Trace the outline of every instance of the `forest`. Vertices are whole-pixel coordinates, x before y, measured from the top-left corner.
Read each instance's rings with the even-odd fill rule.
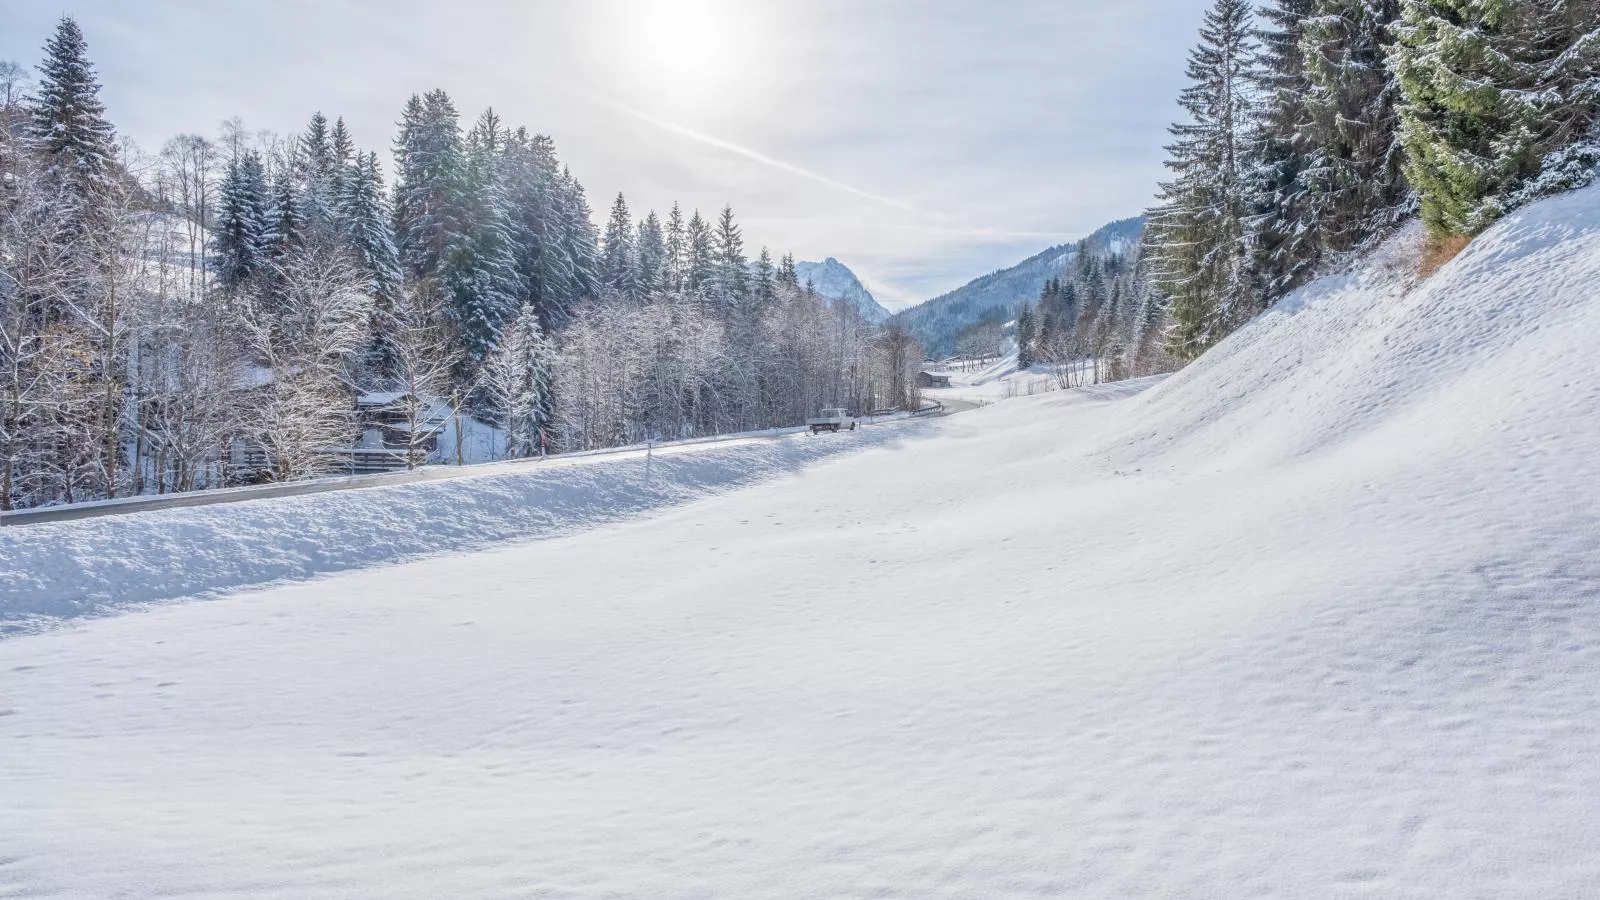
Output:
[[[709,217],[679,208],[635,216],[620,194],[600,227],[581,183],[560,160],[551,139],[484,112],[468,125],[442,89],[412,96],[401,109],[389,182],[377,152],[356,147],[342,120],[315,113],[298,135],[251,132],[234,119],[214,137],[184,133],[149,154],[120,139],[107,117],[85,36],[73,19],[61,19],[34,73],[14,62],[0,68],[0,510],[318,476],[348,467],[350,447],[367,440],[409,468],[433,458],[461,462],[463,432],[489,436],[490,458],[521,457],[798,424],[823,405],[866,410],[914,405],[921,349],[903,330],[865,323],[849,304],[829,302],[797,278],[793,257],[749,250],[731,207]]]
[[[1145,233],[1140,261],[1163,305],[1165,348],[1180,359],[1192,359],[1311,278],[1348,267],[1409,221],[1420,218],[1428,236],[1422,274],[1433,271],[1504,214],[1541,197],[1581,187],[1594,180],[1600,157],[1600,5],[1594,0],[1273,0],[1257,10],[1244,0],[1215,0],[1186,66],[1189,84],[1179,99],[1188,120],[1172,125],[1167,164],[1170,173]]]

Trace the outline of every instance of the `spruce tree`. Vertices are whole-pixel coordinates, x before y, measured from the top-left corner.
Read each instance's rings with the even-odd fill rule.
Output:
[[[731,206],[725,206],[716,226],[713,243],[714,275],[713,299],[727,314],[737,310],[744,304],[747,292],[747,272],[742,233],[735,221]]]
[[[274,263],[283,263],[295,248],[306,246],[307,219],[303,211],[301,196],[294,182],[289,164],[278,166],[277,177],[270,188],[267,222],[268,226],[263,240],[269,257]]]
[[[373,300],[372,342],[365,354],[367,366],[380,376],[392,373],[397,356],[392,341],[392,320],[399,305],[404,287],[404,278],[394,241],[381,173],[375,152],[358,157],[343,183],[344,193],[338,200],[342,241],[367,279],[367,289]]]
[[[1527,20],[1523,14],[1537,7],[1527,0],[1407,0],[1392,57],[1403,95],[1400,106],[1401,136],[1407,155],[1406,173],[1419,194],[1422,218],[1435,240],[1478,233],[1500,216],[1510,193],[1540,170],[1539,115],[1534,92],[1540,78],[1526,56]]]
[[[568,169],[563,169],[559,197],[561,212],[561,241],[563,250],[571,264],[571,282],[565,308],[570,310],[583,300],[596,296],[600,275],[599,238],[585,190]]]
[[[712,281],[715,272],[711,230],[698,211],[694,210],[686,229],[687,258],[685,277],[687,290],[705,300],[713,289]]]
[[[531,134],[523,127],[508,133],[502,155],[502,166],[515,259],[525,303],[533,304],[547,330],[552,330],[565,321],[566,313],[580,292],[574,289],[574,264],[564,248],[563,188],[561,171],[552,141],[546,136]]]
[[[763,246],[758,256],[752,274],[752,288],[750,293],[758,310],[768,310],[776,301],[776,272],[769,249]]]
[[[234,290],[265,271],[268,262],[270,223],[270,199],[260,155],[254,151],[248,151],[232,159],[218,189],[217,219],[212,230],[213,265],[221,285],[225,290]]]
[[[488,109],[469,133],[452,194],[456,204],[439,269],[439,280],[445,295],[446,310],[456,327],[465,380],[472,380],[484,360],[499,345],[503,329],[518,313],[521,290],[512,249],[507,205],[499,165],[502,134],[497,116]]]
[[[1262,300],[1253,288],[1245,239],[1249,194],[1244,175],[1251,125],[1251,64],[1255,51],[1249,27],[1251,12],[1246,0],[1217,0],[1205,16],[1200,43],[1191,53],[1187,74],[1191,84],[1180,95],[1180,105],[1189,113],[1190,121],[1171,126],[1174,142],[1167,147],[1172,180],[1161,185],[1160,206],[1151,212],[1147,233],[1154,280],[1171,299],[1174,327],[1170,334],[1174,354],[1187,358],[1200,354],[1257,311]]]
[[[513,459],[542,455],[547,444],[546,435],[554,411],[552,368],[555,350],[541,328],[539,312],[530,305],[523,307],[509,328],[490,366],[491,381],[500,423],[507,435],[507,455]]]
[[[678,292],[684,290],[685,275],[687,267],[688,245],[685,223],[680,205],[674,202],[665,227],[664,243],[665,257],[664,285],[667,290]]]
[[[87,47],[81,30],[73,18],[63,17],[44,49],[44,59],[39,66],[40,78],[28,108],[28,129],[31,146],[47,174],[64,187],[83,208],[81,214],[90,214],[90,196],[101,193],[116,169],[115,132],[98,97],[100,86],[87,55]]]
[[[463,164],[459,117],[451,100],[443,90],[434,90],[423,96],[410,98],[403,114],[395,149],[398,170],[394,198],[395,236],[401,259],[408,272],[419,278],[438,275],[446,249],[454,245],[461,231]]]
[[[335,216],[337,201],[337,189],[338,169],[327,118],[320,111],[313,114],[305,132],[300,136],[298,150],[295,155],[300,211],[305,221],[306,228],[320,240],[329,238],[336,229]]]
[[[1281,296],[1308,279],[1319,258],[1317,203],[1304,178],[1313,165],[1308,131],[1310,116],[1306,101],[1310,88],[1302,46],[1305,21],[1315,13],[1316,0],[1275,0],[1260,10],[1268,26],[1256,31],[1260,54],[1253,72],[1260,109],[1255,120],[1254,149],[1246,174],[1249,205],[1250,262],[1266,301]]]
[[[621,298],[632,300],[637,298],[639,292],[637,251],[635,245],[635,234],[630,212],[624,196],[619,193],[611,208],[610,216],[604,231],[601,270],[601,284]]]
[[[662,224],[655,212],[651,211],[639,224],[636,245],[637,264],[638,270],[636,278],[640,291],[645,295],[653,295],[663,290],[666,284],[667,251]]]
[[[1399,15],[1399,0],[1316,0],[1315,15],[1305,21],[1301,41],[1307,81],[1305,138],[1311,158],[1301,177],[1316,207],[1312,227],[1322,253],[1347,254],[1367,249],[1374,239],[1392,230],[1412,212],[1411,193],[1403,172],[1403,152],[1399,142],[1398,85],[1387,63],[1392,46],[1391,30]]]
[[[1036,321],[1034,309],[1030,304],[1024,304],[1018,312],[1015,322],[1016,338],[1018,353],[1017,366],[1019,371],[1029,369],[1035,362]]]

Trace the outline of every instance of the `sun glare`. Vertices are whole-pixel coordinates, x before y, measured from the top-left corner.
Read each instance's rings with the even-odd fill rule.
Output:
[[[667,91],[701,91],[713,87],[718,71],[728,71],[731,19],[721,14],[716,0],[636,0],[632,5],[633,61],[639,77]]]

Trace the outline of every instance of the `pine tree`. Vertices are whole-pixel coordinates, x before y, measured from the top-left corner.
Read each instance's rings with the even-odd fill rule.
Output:
[[[306,245],[306,217],[303,211],[301,197],[291,176],[291,166],[278,166],[277,178],[270,188],[266,234],[264,242],[270,259],[275,263],[282,263],[296,249]]]
[[[798,288],[799,282],[797,268],[793,254],[785,253],[781,259],[778,274],[778,282],[792,288]]]
[[[678,292],[684,290],[687,266],[688,244],[683,215],[679,204],[674,202],[666,224],[664,241],[665,257],[665,267],[664,286],[668,291]]]
[[[735,222],[731,206],[725,206],[716,226],[713,245],[714,267],[713,300],[726,312],[730,313],[740,308],[745,302],[747,291],[747,260],[745,256],[742,234]]]
[[[600,277],[599,237],[592,218],[592,212],[583,187],[567,168],[563,170],[559,195],[561,211],[561,240],[563,250],[571,264],[572,281],[566,307],[569,311],[585,298],[594,297],[597,293]]]
[[[305,132],[299,137],[298,152],[294,155],[299,209],[307,230],[319,239],[330,238],[336,227],[334,219],[337,200],[335,183],[339,166],[336,161],[327,118],[320,111],[313,114]]]
[[[461,229],[462,147],[458,115],[447,93],[436,89],[421,97],[413,95],[404,110],[395,149],[398,169],[394,205],[396,243],[404,266],[415,277],[437,276],[446,250],[455,243]]]
[[[565,250],[564,185],[554,146],[548,136],[531,134],[523,127],[508,133],[501,159],[514,253],[525,304],[532,303],[548,332],[558,327],[582,292],[575,287],[574,262]]]
[[[655,212],[651,211],[639,224],[636,245],[638,271],[635,279],[643,295],[653,295],[663,290],[666,284],[667,253],[662,224]]]
[[[1175,142],[1167,147],[1173,180],[1162,184],[1161,206],[1152,211],[1147,233],[1154,280],[1171,299],[1174,327],[1170,335],[1173,353],[1187,357],[1198,355],[1259,309],[1260,299],[1252,285],[1245,242],[1248,192],[1244,177],[1252,101],[1248,91],[1254,48],[1249,29],[1250,9],[1245,0],[1217,0],[1205,17],[1200,43],[1191,54],[1187,73],[1191,83],[1180,95],[1180,105],[1189,113],[1191,121],[1171,126]]]
[[[690,218],[686,231],[687,257],[685,276],[687,290],[703,298],[708,297],[713,287],[712,282],[715,269],[713,259],[712,237],[710,228],[696,209]]]
[[[1317,209],[1312,224],[1321,252],[1342,255],[1367,249],[1375,238],[1389,232],[1414,210],[1409,187],[1403,172],[1403,152],[1399,142],[1398,86],[1387,64],[1392,45],[1390,32],[1399,15],[1399,0],[1317,0],[1315,15],[1305,20],[1301,42],[1306,74],[1306,140],[1312,157],[1301,177]]]
[[[632,300],[638,298],[639,292],[637,251],[635,245],[635,234],[630,212],[624,196],[619,193],[611,208],[611,213],[604,232],[601,271],[601,284],[621,298]]]
[[[455,324],[461,352],[463,380],[470,381],[490,353],[499,345],[502,330],[518,313],[521,290],[512,249],[507,205],[499,165],[502,130],[492,109],[483,114],[468,135],[465,153],[457,170],[457,183],[451,192],[458,205],[452,216],[453,229],[446,235],[447,244],[439,267],[439,278],[445,297],[446,312]]]
[[[221,285],[226,290],[234,290],[266,270],[269,250],[270,202],[260,154],[248,151],[229,161],[228,169],[219,186],[217,219],[212,232],[214,267]]]
[[[758,309],[763,311],[771,308],[776,301],[776,273],[768,247],[762,247],[755,264],[752,274],[752,287],[751,294]]]
[[[357,150],[349,133],[343,118],[339,117],[336,121],[330,136],[330,146],[332,161],[332,170],[329,176],[329,195],[333,200],[336,215],[341,198],[347,196],[351,189],[350,181],[359,174],[360,160],[356,158]],[[343,230],[344,224],[338,223],[339,230]]]
[[[404,278],[394,241],[381,173],[376,154],[372,153],[358,158],[343,182],[344,194],[338,200],[342,240],[367,280],[367,289],[373,300],[372,342],[365,354],[365,360],[369,368],[380,375],[392,373],[397,355],[392,341],[392,323],[404,289]]]
[[[1314,14],[1317,0],[1276,0],[1260,10],[1269,27],[1256,31],[1260,54],[1253,73],[1260,98],[1251,164],[1246,171],[1250,208],[1251,265],[1267,301],[1283,295],[1308,279],[1320,257],[1316,202],[1303,177],[1313,165],[1308,133],[1310,117],[1306,102],[1310,87],[1302,46],[1304,22]]]
[[[1016,318],[1016,337],[1018,352],[1017,368],[1024,371],[1034,365],[1037,332],[1035,313],[1032,305],[1024,304],[1019,311]]]
[[[489,366],[490,380],[500,423],[507,435],[507,457],[524,458],[542,454],[547,444],[546,433],[551,423],[554,406],[552,368],[555,355],[554,348],[543,332],[538,311],[531,306],[524,306],[506,334]]]
[[[100,86],[87,55],[86,42],[76,21],[64,16],[44,48],[45,58],[38,68],[41,76],[29,107],[29,134],[33,148],[48,175],[65,187],[81,205],[91,195],[103,190],[115,171],[115,131],[106,119],[104,107],[98,97]]]
[[[1521,183],[1538,173],[1542,156],[1538,140],[1539,118],[1533,94],[1539,76],[1524,57],[1521,13],[1534,7],[1520,0],[1407,0],[1392,57],[1403,95],[1400,106],[1401,136],[1407,155],[1406,173],[1419,194],[1423,222],[1436,240],[1477,233],[1503,214],[1505,198]]]

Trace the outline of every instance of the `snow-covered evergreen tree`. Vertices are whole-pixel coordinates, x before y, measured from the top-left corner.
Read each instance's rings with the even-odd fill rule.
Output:
[[[1172,180],[1162,184],[1161,205],[1152,211],[1146,234],[1152,265],[1151,275],[1170,298],[1174,327],[1170,335],[1174,354],[1196,356],[1259,310],[1260,299],[1253,287],[1245,236],[1249,194],[1244,174],[1251,128],[1251,63],[1256,53],[1250,30],[1251,9],[1245,0],[1217,0],[1205,16],[1200,43],[1191,53],[1187,73],[1191,83],[1179,97],[1191,120],[1171,126],[1174,142],[1167,147]]]
[[[1018,312],[1015,322],[1018,357],[1017,365],[1019,370],[1024,370],[1034,365],[1037,333],[1037,323],[1034,307],[1030,304],[1024,304]]]
[[[636,237],[630,211],[623,194],[619,193],[611,208],[610,215],[604,231],[601,270],[601,284],[617,296],[626,299],[637,299],[639,292],[638,274],[639,267],[635,243]]]
[[[564,168],[558,194],[561,242],[563,250],[571,265],[570,299],[566,308],[570,310],[583,300],[596,295],[600,277],[599,238],[585,190],[569,170]]]
[[[767,311],[776,301],[777,277],[770,251],[763,245],[751,272],[751,285],[750,294],[758,311]]]
[[[282,263],[295,249],[306,245],[307,217],[304,212],[302,197],[293,179],[291,165],[277,166],[277,177],[270,187],[265,244],[274,263]]]
[[[1475,234],[1504,212],[1506,197],[1521,183],[1537,174],[1541,161],[1537,101],[1538,71],[1528,63],[1524,14],[1537,8],[1525,0],[1406,0],[1392,59],[1404,95],[1400,108],[1407,174],[1419,193],[1423,221],[1436,239]]]
[[[342,241],[365,278],[373,301],[372,341],[365,355],[365,361],[370,369],[381,375],[392,372],[397,358],[390,337],[390,327],[404,289],[404,278],[390,224],[390,215],[376,153],[360,156],[342,180],[343,194],[338,200]]]
[[[217,219],[212,231],[214,266],[220,285],[226,290],[236,289],[256,276],[265,272],[268,264],[271,203],[261,158],[258,152],[251,150],[240,154],[230,162],[218,190]]]
[[[713,246],[711,230],[698,211],[694,210],[686,228],[686,241],[687,253],[684,277],[686,290],[705,299],[713,288],[712,282],[715,270],[713,258]]]
[[[1398,111],[1399,87],[1387,64],[1392,45],[1391,30],[1399,15],[1399,0],[1317,0],[1314,14],[1305,20],[1301,40],[1307,86],[1303,135],[1309,159],[1301,177],[1313,202],[1315,216],[1308,224],[1317,238],[1321,253],[1346,254],[1368,248],[1374,239],[1390,231],[1413,211],[1412,194],[1404,175]]]
[[[728,314],[738,309],[745,303],[748,287],[748,273],[742,233],[735,221],[732,206],[725,206],[718,220],[713,237],[714,279],[711,299]]]
[[[665,227],[664,244],[665,257],[664,288],[673,292],[683,291],[687,268],[688,246],[685,221],[679,204],[674,202]]]
[[[554,409],[552,366],[555,360],[555,348],[543,332],[538,311],[531,306],[525,306],[508,329],[500,346],[488,364],[488,379],[499,423],[506,433],[506,455],[511,458],[523,458],[543,454],[548,446],[547,431],[551,425]]]
[[[1268,302],[1307,281],[1319,258],[1317,203],[1303,176],[1313,165],[1308,130],[1310,115],[1306,103],[1310,88],[1302,46],[1304,22],[1314,14],[1317,0],[1274,0],[1260,10],[1267,25],[1256,32],[1260,53],[1254,71],[1259,99],[1250,165],[1245,169],[1250,200],[1251,265],[1257,274],[1256,282]]]
[[[655,212],[651,211],[639,222],[636,242],[637,274],[635,279],[643,295],[657,293],[665,288],[667,280],[667,252],[662,223]]]
[[[521,290],[512,247],[507,200],[499,166],[502,134],[497,116],[488,109],[469,133],[454,193],[458,205],[439,270],[447,314],[455,324],[467,381],[499,343],[502,330],[518,312]]]
[[[455,243],[461,230],[462,146],[458,114],[448,94],[436,89],[423,96],[412,96],[404,109],[395,148],[398,170],[394,196],[395,236],[402,263],[414,277],[438,276],[445,251]]]
[[[39,66],[40,77],[28,108],[31,148],[45,172],[65,187],[80,205],[87,204],[89,196],[105,188],[107,180],[114,176],[116,162],[115,133],[98,95],[101,88],[87,54],[87,45],[81,30],[73,18],[63,17],[45,47],[45,57]]]

